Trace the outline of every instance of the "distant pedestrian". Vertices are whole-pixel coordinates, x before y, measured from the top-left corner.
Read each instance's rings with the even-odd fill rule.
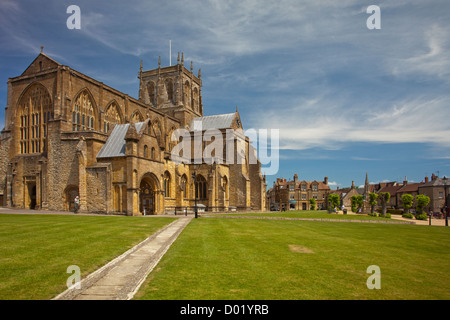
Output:
[[[80,203],[79,198],[79,196],[76,196],[74,202],[74,213],[77,213],[79,209],[79,201]]]

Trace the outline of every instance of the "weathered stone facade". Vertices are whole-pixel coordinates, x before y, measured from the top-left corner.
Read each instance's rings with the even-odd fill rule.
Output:
[[[266,186],[259,161],[253,163],[248,161],[250,153],[254,151],[248,138],[238,132],[242,129],[238,111],[224,115],[204,117],[201,95],[202,80],[200,70],[197,76],[184,67],[184,58],[178,59],[177,65],[147,71],[139,70],[139,99],[135,99],[52,59],[42,52],[21,75],[8,80],[8,94],[5,112],[5,128],[1,131],[0,150],[0,193],[2,205],[10,207],[56,210],[73,210],[73,199],[80,195],[80,212],[124,213],[128,215],[157,214],[185,210],[192,212],[195,203],[204,205],[208,211],[228,211],[230,207],[240,210],[264,210]],[[214,164],[203,160],[194,164],[193,158],[181,163],[172,159],[172,151],[178,141],[171,139],[177,129],[183,129],[192,137],[199,134],[203,137],[209,129],[215,129],[225,140],[231,138],[227,134],[231,129],[234,133],[231,137],[235,145],[241,144],[245,161],[241,163],[222,161],[228,157],[226,147],[223,154],[215,157]],[[211,125],[199,131],[192,128],[196,120]],[[212,142],[204,138],[201,146],[203,152]]]
[[[288,180],[281,178],[277,178],[276,182],[273,183],[273,187],[267,192],[267,205],[269,210],[281,211],[288,210],[311,210],[311,206],[310,199],[315,199],[316,203],[316,209],[321,210],[327,208],[327,202],[328,194],[330,194],[330,188],[328,185],[328,177],[324,177],[324,181],[300,181],[297,174],[295,174],[293,180]]]

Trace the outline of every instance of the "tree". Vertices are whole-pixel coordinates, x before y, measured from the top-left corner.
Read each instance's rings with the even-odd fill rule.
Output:
[[[404,210],[404,214],[408,214],[409,212],[409,210],[412,206],[414,198],[412,195],[408,194],[403,194],[401,197],[401,201],[403,204]]]
[[[427,196],[418,194],[420,195],[416,195],[416,200],[417,206],[416,204],[416,209],[419,214],[417,216],[416,214],[416,219],[422,220],[426,220],[427,219],[427,215],[424,212],[424,208],[429,204],[430,200],[431,199]]]
[[[339,206],[340,200],[339,195],[337,194],[329,194],[328,197],[328,211],[331,213],[333,209],[334,208]]]
[[[311,209],[312,210],[316,210],[316,200],[313,198],[312,198],[308,201],[310,201]]]
[[[376,201],[378,198],[378,194],[374,193],[369,193],[369,203],[371,207],[371,211],[372,215],[374,213],[374,209],[377,203],[377,201]]]
[[[390,199],[390,193],[388,192],[380,192],[379,194],[379,198],[381,202],[382,208],[382,216],[386,216],[386,206]]]
[[[361,208],[363,204],[364,199],[362,195],[353,195],[351,198],[351,207],[353,212],[357,212],[359,208]]]

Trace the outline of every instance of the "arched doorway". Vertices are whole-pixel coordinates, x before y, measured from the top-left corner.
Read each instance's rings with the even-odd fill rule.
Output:
[[[155,214],[156,209],[155,198],[155,189],[152,182],[148,179],[142,179],[141,183],[140,184],[140,212],[145,215],[151,215]]]
[[[35,182],[33,183],[28,183],[27,187],[28,195],[27,194],[28,203],[26,204],[26,208],[32,209],[36,209],[37,202],[36,201],[37,192],[36,191],[36,184]]]
[[[65,193],[66,202],[65,205],[65,210],[72,211],[74,211],[74,201],[76,196],[79,196],[79,191],[77,186],[70,186],[66,188]]]

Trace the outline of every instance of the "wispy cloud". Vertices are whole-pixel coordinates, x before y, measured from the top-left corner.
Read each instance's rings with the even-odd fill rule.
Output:
[[[425,44],[424,47],[425,49],[413,56],[396,60],[392,71],[395,76],[410,76],[416,74],[421,74],[438,77],[450,82],[450,49],[449,44],[450,33],[448,29],[448,24],[445,28],[437,24],[432,24],[421,36]]]
[[[448,107],[449,95],[435,99],[428,99],[420,97],[412,100],[405,100],[397,101],[389,107],[375,105],[360,110],[345,103],[337,106],[331,97],[324,97],[318,100],[306,101],[302,104],[288,108],[281,114],[274,110],[269,112],[268,116],[260,121],[260,127],[280,128],[280,149],[306,149],[317,147],[328,149],[338,149],[349,143],[356,142],[391,143],[401,143],[418,142],[436,144],[443,146],[450,146],[450,123],[442,122],[442,118],[450,116]],[[357,160],[370,160],[362,157]],[[355,103],[350,100],[348,103]]]

